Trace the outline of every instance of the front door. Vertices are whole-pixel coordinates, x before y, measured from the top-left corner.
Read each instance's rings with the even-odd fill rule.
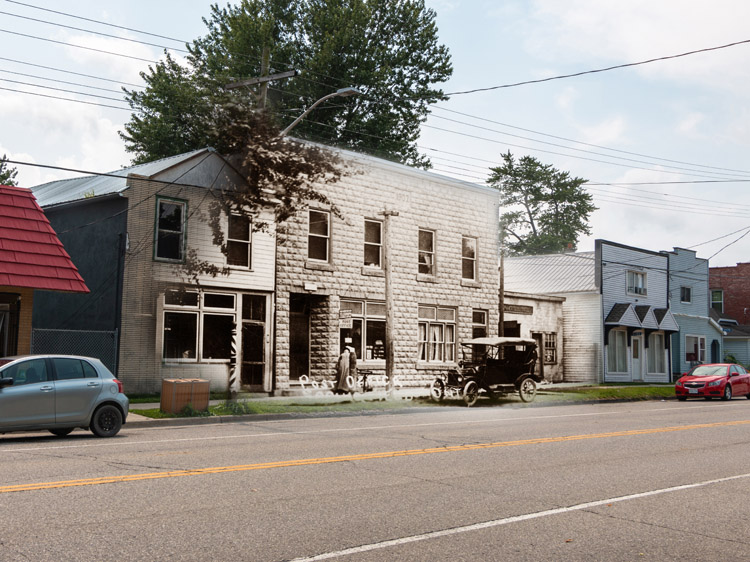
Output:
[[[241,366],[240,371],[241,385],[248,390],[255,391],[271,390],[264,385],[267,361],[266,342],[267,296],[255,294],[242,294],[241,346]]]
[[[643,362],[643,337],[640,335],[634,335],[631,340],[631,347],[632,359],[631,363],[632,367],[632,380],[636,380],[638,381],[643,380],[643,370],[642,366]]]

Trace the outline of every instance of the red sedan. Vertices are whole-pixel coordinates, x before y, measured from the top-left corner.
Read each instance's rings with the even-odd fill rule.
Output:
[[[724,400],[729,400],[734,395],[745,396],[750,400],[750,375],[742,365],[736,364],[723,363],[715,364],[698,365],[682,376],[675,384],[675,393],[678,399],[683,401],[690,397],[702,397],[707,400],[716,397],[720,397]]]

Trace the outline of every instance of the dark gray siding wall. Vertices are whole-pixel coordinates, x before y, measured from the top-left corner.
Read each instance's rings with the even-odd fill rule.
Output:
[[[35,292],[33,316],[33,328],[38,329],[94,330],[110,331],[118,328],[121,300],[119,296],[122,282],[123,260],[127,219],[127,199],[120,197],[101,200],[94,199],[58,209],[44,209],[47,217],[91,292],[87,294],[76,294],[42,291]]]

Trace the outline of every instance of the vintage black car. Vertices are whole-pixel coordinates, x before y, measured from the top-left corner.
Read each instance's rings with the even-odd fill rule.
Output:
[[[535,372],[537,356],[537,346],[535,340],[515,337],[483,337],[462,342],[462,359],[458,362],[459,368],[437,376],[431,385],[430,394],[432,399],[439,402],[446,398],[463,399],[467,406],[475,404],[481,392],[492,398],[517,392],[523,402],[531,402],[535,398],[537,385],[543,378]]]

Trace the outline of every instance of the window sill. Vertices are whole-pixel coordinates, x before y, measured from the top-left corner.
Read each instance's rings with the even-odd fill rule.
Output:
[[[433,283],[438,283],[438,281],[435,275],[417,274],[416,278],[418,282]]]
[[[461,286],[464,287],[477,288],[481,288],[481,284],[479,282],[472,280],[466,279],[462,279],[461,282]]]
[[[381,277],[385,277],[385,273],[383,269],[377,267],[367,266],[363,266],[361,269],[361,274],[365,276]]]
[[[332,272],[336,270],[330,263],[307,260],[305,263],[305,267],[306,269]]]
[[[416,370],[434,370],[439,369],[444,370],[457,369],[458,365],[455,363],[440,363],[436,362],[432,363],[426,362],[418,362],[416,366]]]

